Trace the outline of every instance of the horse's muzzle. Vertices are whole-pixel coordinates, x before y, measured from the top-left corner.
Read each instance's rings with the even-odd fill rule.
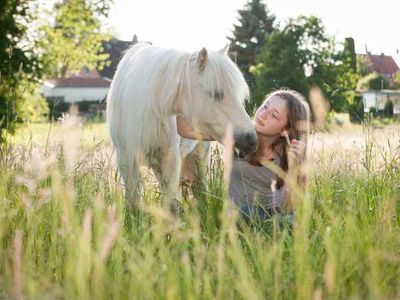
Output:
[[[234,134],[235,147],[239,149],[242,154],[246,155],[255,152],[257,148],[257,142],[258,144],[257,136],[255,132],[247,132],[245,133],[238,133]]]

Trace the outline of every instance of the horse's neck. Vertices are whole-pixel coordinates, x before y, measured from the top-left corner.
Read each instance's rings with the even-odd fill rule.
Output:
[[[190,81],[187,73],[188,71],[189,56],[185,55],[178,58],[171,59],[174,63],[168,63],[159,70],[160,77],[156,80],[156,84],[160,85],[156,89],[156,94],[155,99],[158,99],[159,106],[160,112],[163,116],[179,115],[184,113],[184,107],[186,103],[182,102],[187,100],[188,88]],[[175,76],[171,76],[172,73]],[[170,74],[170,76],[166,75]]]
[[[171,109],[171,115],[182,116],[184,116],[184,113],[182,109],[182,105],[181,100],[179,96],[177,96],[173,101],[173,103]]]

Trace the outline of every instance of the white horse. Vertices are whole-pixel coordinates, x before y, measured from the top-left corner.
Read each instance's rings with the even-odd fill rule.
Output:
[[[152,169],[160,184],[163,194],[163,201],[179,198],[179,187],[181,160],[179,147],[181,139],[177,132],[176,116],[181,115],[196,124],[198,132],[211,136],[218,141],[223,140],[228,124],[232,124],[236,146],[248,151],[254,151],[257,142],[253,125],[243,106],[243,102],[249,95],[248,87],[239,69],[227,56],[227,47],[219,51],[208,51],[204,48],[200,51],[192,54],[170,49],[163,49],[147,44],[136,44],[127,51],[119,64],[110,88],[107,101],[107,116],[111,137],[116,150],[118,167],[125,183],[126,197],[136,206],[141,196],[141,188],[139,168],[145,164]]]

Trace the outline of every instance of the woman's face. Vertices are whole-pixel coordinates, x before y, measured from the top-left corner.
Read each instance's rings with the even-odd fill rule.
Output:
[[[288,123],[288,111],[285,100],[276,95],[270,98],[261,105],[258,109],[255,114],[255,128],[258,133],[265,136],[273,136],[280,135],[283,130],[284,130]]]

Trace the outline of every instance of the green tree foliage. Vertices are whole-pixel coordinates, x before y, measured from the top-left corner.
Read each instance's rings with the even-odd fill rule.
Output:
[[[363,77],[371,73],[372,66],[371,63],[366,55],[357,55],[356,59],[357,67],[357,73],[362,77]]]
[[[388,79],[384,76],[379,74],[376,76],[372,77],[369,81],[369,89],[376,90],[384,89],[388,89],[390,84]]]
[[[392,101],[390,100],[386,102],[384,108],[383,113],[384,117],[388,118],[392,118],[394,113],[394,105]]]
[[[336,92],[327,95],[331,103],[332,107],[335,111],[342,112],[351,110],[352,101],[350,96],[355,90],[360,76],[357,72],[357,57],[355,51],[354,40],[350,37],[345,39],[343,47],[343,51],[339,51],[335,54],[335,58],[336,64],[332,68],[334,72],[332,73],[336,76],[332,82],[333,86],[336,90]]]
[[[101,33],[101,19],[107,16],[112,0],[99,1],[95,0],[69,0],[57,1],[53,9],[44,12],[39,10],[36,2],[32,0],[9,0],[0,2],[0,144],[6,132],[13,133],[17,123],[27,119],[36,119],[40,117],[37,112],[45,110],[45,103],[40,94],[40,79],[65,75],[69,72],[77,72],[84,66],[91,68],[101,65],[105,63],[106,55],[100,54],[102,49],[101,43],[108,35]]]
[[[362,95],[353,91],[349,91],[346,95],[347,96],[349,117],[350,117],[350,121],[354,123],[362,123],[364,119],[364,112],[363,99]]]
[[[393,88],[396,89],[400,89],[400,71],[397,71],[394,78],[393,83]]]
[[[307,86],[307,79],[305,75],[303,64],[304,59],[303,54],[299,51],[297,43],[299,38],[297,32],[293,32],[288,27],[281,31],[276,31],[272,33],[268,40],[268,46],[262,52],[259,58],[259,63],[250,70],[255,75],[256,89],[252,101],[253,110],[260,105],[266,93],[270,92],[281,87],[288,87],[305,94],[309,91],[305,89]]]
[[[275,20],[275,16],[271,15],[265,4],[262,0],[251,0],[245,4],[245,8],[237,11],[239,15],[238,20],[239,24],[235,25],[234,24],[233,37],[228,37],[231,43],[230,50],[239,67],[243,73],[247,81],[252,85],[253,77],[249,71],[249,67],[255,64],[256,58],[257,55],[265,44],[268,36],[273,30],[273,24]]]
[[[101,31],[101,19],[107,15],[112,0],[101,1],[93,0],[64,0],[55,4],[54,9],[47,11],[48,21],[41,29],[42,38],[38,41],[38,47],[44,50],[41,59],[47,76],[60,78],[72,73],[77,73],[85,66],[92,69],[100,65],[100,67],[106,63],[107,55],[102,53],[102,46],[101,42],[109,37]]]
[[[351,68],[354,73],[358,72],[357,71],[357,60],[355,50],[355,46],[354,39],[350,37],[346,38],[345,38],[343,54],[344,58],[344,62],[348,64]]]
[[[307,96],[311,87],[318,86],[322,91],[324,96],[329,100],[331,107],[337,111],[344,111],[346,105],[345,90],[354,89],[357,81],[352,68],[352,60],[344,60],[346,51],[336,51],[335,46],[335,40],[331,37],[327,36],[321,20],[313,16],[309,17],[301,16],[295,19],[291,19],[287,25],[281,30],[277,30],[269,37],[265,46],[258,58],[258,64],[252,69],[256,83],[256,91],[252,107],[258,106],[267,93],[282,87],[294,89]]]
[[[39,64],[34,48],[30,46],[27,36],[28,25],[31,21],[33,17],[29,8],[31,1],[25,0],[9,0],[0,2],[0,144],[6,131],[13,132],[17,123],[22,121],[24,114],[25,100],[24,95],[30,88],[29,82],[35,82],[40,75]]]
[[[357,85],[357,90],[362,91],[375,90],[388,89],[390,84],[387,78],[383,76],[376,72],[373,72],[365,76],[360,79]]]

